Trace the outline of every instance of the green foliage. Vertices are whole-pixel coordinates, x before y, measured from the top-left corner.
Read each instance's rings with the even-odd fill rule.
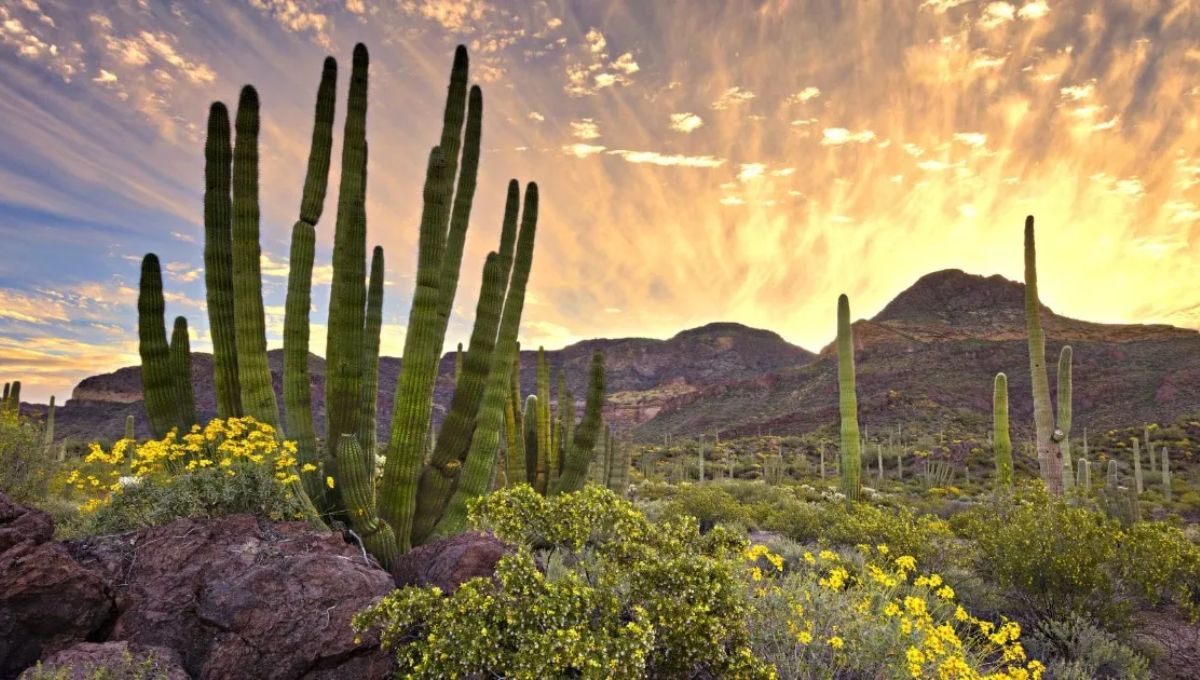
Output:
[[[165,478],[153,477],[132,481],[112,496],[109,502],[99,506],[86,525],[86,532],[92,534],[111,534],[161,525],[182,518],[210,518],[243,513],[252,514],[277,521],[306,519],[305,504],[293,491],[278,482],[271,469],[260,465],[239,462],[230,467],[236,474],[230,475],[227,468],[209,467],[198,468]]]
[[[771,669],[752,657],[746,621],[749,611],[739,554],[745,543],[720,529],[702,536],[692,520],[655,525],[609,491],[593,485],[575,493],[546,498],[524,484],[478,500],[471,510],[472,522],[519,546],[518,551],[499,560],[496,579],[472,579],[447,597],[430,588],[407,588],[396,592],[354,618],[358,630],[381,629],[383,643],[396,651],[400,674],[406,677],[460,677],[477,674],[519,678],[566,677],[603,678],[676,677],[772,677]],[[549,565],[544,575],[537,567],[538,561]]]
[[[171,674],[161,666],[153,651],[137,658],[126,649],[119,661],[109,665],[99,665],[87,662],[77,666],[44,668],[40,662],[20,676],[24,680],[169,680]]]
[[[1073,615],[1064,619],[1047,621],[1035,627],[1028,637],[1029,652],[1046,663],[1049,677],[1059,680],[1093,680],[1097,679],[1144,680],[1151,677],[1147,659],[1112,634],[1081,616]]]
[[[44,434],[36,423],[9,410],[0,410],[0,489],[17,503],[35,503],[46,498],[57,465],[44,446]]]

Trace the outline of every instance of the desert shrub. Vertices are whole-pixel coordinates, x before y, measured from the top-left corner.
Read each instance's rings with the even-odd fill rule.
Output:
[[[162,439],[139,444],[122,438],[108,450],[95,443],[79,465],[66,476],[67,489],[81,498],[88,529],[91,533],[111,533],[161,524],[183,517],[212,517],[247,512],[275,520],[304,519],[307,501],[296,489],[300,474],[316,474],[314,465],[298,470],[294,442],[279,442],[272,427],[249,418],[212,420],[206,427],[195,426],[181,438],[173,432]]]
[[[136,659],[129,651],[124,651],[122,659],[107,665],[98,665],[91,663],[65,667],[43,668],[40,662],[20,676],[24,680],[169,680],[169,675],[152,652]]]
[[[755,592],[755,612],[751,620],[751,643],[757,655],[775,664],[782,678],[926,678],[939,677],[1040,678],[1042,663],[1028,658],[1020,642],[1020,626],[1012,621],[991,622],[975,617],[957,603],[954,589],[937,574],[918,574],[914,557],[895,553],[882,544],[873,548],[865,547],[846,557],[830,550],[808,551],[784,573],[765,566],[758,571],[759,586]],[[749,551],[771,557],[760,545]]]
[[[704,527],[718,524],[745,525],[750,516],[748,509],[721,486],[712,484],[693,485],[689,484],[680,486],[668,505],[664,517],[685,516],[693,517]]]
[[[1150,677],[1149,665],[1146,659],[1111,633],[1100,628],[1081,616],[1073,615],[1063,620],[1052,620],[1041,623],[1027,636],[1030,652],[1046,662],[1049,675],[1054,679],[1105,680],[1142,680]]]
[[[610,678],[667,677],[771,677],[771,669],[752,656],[746,622],[749,612],[744,541],[720,527],[702,536],[694,519],[686,516],[655,525],[611,492],[593,485],[577,493],[546,499],[523,485],[477,500],[471,508],[471,522],[518,546],[518,551],[499,560],[495,579],[474,578],[446,597],[433,587],[399,589],[355,617],[356,630],[380,630],[382,643],[397,654],[399,676],[432,678],[473,676],[528,678],[557,677]]]
[[[53,457],[44,448],[42,429],[35,423],[4,409],[0,409],[0,489],[18,503],[36,504],[47,497],[50,484],[56,465]]]
[[[1091,509],[1035,496],[1032,500],[983,506],[953,518],[954,531],[976,543],[976,570],[1009,592],[1029,617],[1044,621],[1067,618],[1072,614],[1089,614],[1115,631],[1128,623],[1131,612],[1140,604],[1176,603],[1195,617],[1200,603],[1200,550],[1179,530],[1158,522],[1136,523],[1126,531],[1114,520]]]

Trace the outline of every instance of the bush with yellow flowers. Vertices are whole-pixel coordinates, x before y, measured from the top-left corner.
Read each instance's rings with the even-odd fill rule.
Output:
[[[926,678],[1038,680],[1045,670],[1041,662],[1028,658],[1021,644],[1019,624],[1008,620],[994,622],[975,617],[957,602],[953,587],[936,573],[921,573],[913,556],[894,553],[887,545],[859,546],[857,553],[849,555],[813,549],[787,565],[763,545],[755,545],[745,555],[756,562],[755,613],[751,620],[752,646],[760,657],[775,664],[782,678]]]
[[[576,493],[545,498],[523,484],[475,501],[470,512],[472,523],[517,546],[517,551],[500,559],[494,579],[474,578],[448,596],[431,587],[399,589],[354,618],[357,631],[379,630],[383,644],[396,652],[400,677],[617,678],[684,677],[774,678],[773,669],[752,656],[747,625],[750,604],[748,566],[742,555],[746,542],[720,527],[702,536],[694,519],[684,518],[653,525],[632,505],[594,484]]]
[[[173,431],[162,439],[139,443],[128,439],[118,440],[108,451],[94,442],[80,464],[65,477],[66,488],[80,503],[80,510],[91,516],[90,530],[98,533],[117,532],[165,523],[183,517],[212,517],[237,513],[252,513],[275,520],[304,519],[310,506],[298,491],[300,474],[318,474],[314,466],[297,467],[295,442],[279,441],[273,426],[248,418],[213,419],[204,427],[197,425],[181,436]]]

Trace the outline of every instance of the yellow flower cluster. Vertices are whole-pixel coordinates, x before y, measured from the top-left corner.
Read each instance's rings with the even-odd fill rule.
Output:
[[[90,496],[80,507],[84,512],[93,511],[105,503],[111,494],[121,491],[123,481],[135,482],[142,479],[166,478],[183,473],[211,468],[222,470],[229,476],[235,476],[242,465],[268,466],[278,484],[287,486],[299,482],[301,473],[314,473],[319,468],[309,463],[298,469],[297,448],[294,441],[279,441],[275,428],[250,417],[211,420],[206,426],[195,425],[181,436],[175,429],[161,439],[139,443],[128,439],[120,439],[108,451],[94,441],[79,466],[68,474],[65,480],[67,486]]]
[[[795,645],[808,651],[798,653],[811,664],[850,669],[855,662],[844,650],[875,642],[881,634],[893,642],[895,672],[918,679],[925,678],[984,680],[1039,680],[1045,668],[1040,662],[1028,659],[1019,641],[1020,625],[1008,620],[995,624],[975,617],[954,602],[955,592],[937,573],[918,574],[916,560],[910,555],[891,556],[886,545],[858,547],[862,559],[842,558],[828,550],[804,553],[789,575],[770,588],[758,587],[759,598],[786,599],[787,628]],[[745,556],[757,565],[763,557],[776,564],[765,546],[752,546]],[[750,574],[757,582],[763,578],[756,568]]]

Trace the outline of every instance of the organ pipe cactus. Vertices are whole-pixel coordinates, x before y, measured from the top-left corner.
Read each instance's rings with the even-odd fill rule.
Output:
[[[458,273],[475,181],[475,170],[465,162],[461,175],[457,173],[462,126],[467,97],[467,53],[462,46],[456,52],[443,120],[441,142],[429,154],[423,193],[424,203],[421,217],[416,280],[404,346],[405,358],[398,381],[383,483],[379,498],[380,514],[395,530],[400,551],[407,551],[413,543],[412,531],[432,409],[432,396],[451,306],[457,287]],[[483,102],[477,88],[473,88],[471,98]],[[457,193],[454,188],[456,175],[459,179]]]
[[[53,444],[55,433],[55,414],[56,410],[55,395],[50,397],[43,435],[43,448],[45,453],[49,453]]]
[[[3,389],[3,396],[0,400],[0,408],[4,409],[8,408],[10,392],[11,388],[11,383],[5,382]]]
[[[1036,445],[1041,473],[1048,492],[1055,497],[1063,494],[1063,470],[1061,442],[1064,434],[1055,427],[1055,419],[1049,394],[1049,386],[1045,358],[1045,337],[1041,326],[1040,307],[1037,284],[1036,253],[1033,216],[1028,216],[1025,223],[1024,245],[1025,291],[1025,310],[1036,434]]]
[[[1011,488],[1013,483],[1013,470],[1012,447],[1009,429],[1007,376],[1003,373],[998,373],[994,380],[993,405],[993,443],[998,487],[1005,488]]]
[[[377,424],[378,390],[384,284],[384,251],[379,245],[373,249],[368,285],[363,342],[361,396],[359,401],[362,412],[359,425],[359,440],[367,458],[368,468],[374,476],[377,442]]]
[[[524,444],[526,472],[526,479],[532,486],[535,482],[537,471],[538,444],[537,419],[538,404],[536,395],[530,394],[525,398],[522,414],[522,427],[521,431]]]
[[[395,534],[390,526],[378,516],[376,509],[376,495],[374,481],[373,457],[360,446],[355,436],[351,434],[345,434],[340,438],[336,453],[341,484],[344,488],[342,495],[353,529],[366,550],[373,555],[396,555],[398,551]]]
[[[213,345],[214,379],[218,417],[224,419],[242,415],[236,346],[233,277],[231,179],[232,148],[229,115],[225,104],[214,101],[209,111],[205,152],[205,179],[204,210],[205,240],[204,251],[206,295],[210,334]]]
[[[190,412],[194,421],[194,407],[190,401],[191,389],[189,376],[184,372],[190,362],[181,356],[183,346],[173,354],[172,347],[168,342],[164,322],[165,307],[160,266],[157,255],[149,254],[143,258],[139,288],[138,311],[139,352],[142,366],[143,398],[155,437],[165,437],[172,429],[185,430],[192,424],[188,417]],[[186,321],[181,329],[177,319],[175,335],[186,345]],[[19,383],[14,383],[10,401],[18,402]],[[189,398],[188,404],[181,403],[184,398]]]
[[[859,428],[858,424],[853,341],[848,297],[843,294],[838,299],[837,351],[838,362],[839,402],[841,444],[840,448],[841,468],[840,489],[849,502],[858,500],[861,488],[860,479],[861,469]]]
[[[524,429],[519,390],[520,372],[520,350],[519,344],[512,360],[512,367],[510,373],[510,386],[505,405],[506,443],[507,466],[506,471],[506,482],[509,487],[529,481],[526,469]]]
[[[232,178],[232,262],[236,348],[241,405],[244,414],[277,428],[279,424],[278,410],[267,358],[265,323],[262,290],[259,233],[259,181],[257,140],[260,127],[258,94],[252,86],[245,86],[240,94],[235,123]]]
[[[188,328],[186,318],[181,315],[175,318],[169,351],[170,366],[172,373],[173,400],[176,416],[176,424],[181,434],[189,430],[196,421],[195,401],[191,376],[191,355]]]
[[[369,56],[365,46],[359,44],[354,48],[343,134],[340,184],[336,211],[333,255],[333,277],[330,285],[326,351],[327,355],[325,388],[326,420],[325,437],[333,465],[325,471],[327,475],[338,477],[336,450],[344,434],[359,436],[364,408],[362,386],[364,369],[366,282],[367,277],[365,200],[367,157],[366,126]],[[334,489],[334,495],[341,495],[345,485]],[[373,455],[373,451],[366,449],[366,455]]]
[[[549,487],[551,466],[553,461],[551,428],[550,421],[550,378],[544,348],[540,347],[537,352],[536,375],[536,382],[538,401],[537,421],[538,441],[538,455],[535,482],[535,490],[545,495]]]
[[[606,379],[604,355],[600,352],[594,352],[591,363],[583,417],[579,424],[575,429],[563,467],[563,472],[556,480],[550,491],[552,495],[577,491],[586,483],[589,463],[593,455],[603,418],[603,407]]]

